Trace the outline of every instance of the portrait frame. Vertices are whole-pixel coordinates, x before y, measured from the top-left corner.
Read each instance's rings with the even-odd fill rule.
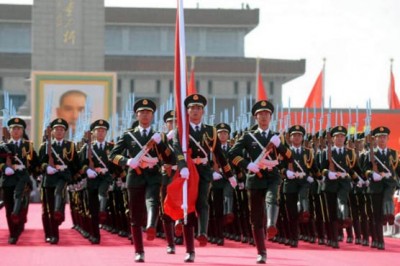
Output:
[[[114,72],[69,72],[47,71],[33,71],[31,74],[31,100],[32,98],[31,111],[32,118],[31,125],[31,135],[36,148],[38,148],[42,142],[42,138],[44,130],[43,124],[46,101],[52,96],[52,110],[55,110],[55,106],[59,105],[57,95],[61,95],[70,90],[76,90],[84,92],[87,96],[94,97],[93,101],[91,123],[97,119],[104,119],[108,120],[116,111],[116,94],[117,74]],[[50,120],[56,118],[53,111],[52,112]]]

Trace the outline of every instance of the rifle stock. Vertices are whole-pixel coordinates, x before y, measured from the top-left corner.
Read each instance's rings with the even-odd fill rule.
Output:
[[[50,126],[48,126],[45,130],[43,138],[47,145],[46,144],[46,149],[48,156],[48,165],[49,165],[54,168],[55,164],[54,163],[54,158],[52,152],[52,141],[51,132],[52,130]]]
[[[377,164],[375,160],[374,147],[374,139],[370,133],[367,138],[369,142],[369,151],[370,159],[372,166],[373,171],[377,173],[378,173],[378,169]]]
[[[87,152],[88,162],[88,167],[93,170],[94,168],[93,158],[92,151],[92,135],[91,131],[86,131],[85,134],[85,139],[87,146]]]
[[[329,171],[335,172],[335,167],[332,158],[332,141],[330,132],[327,129],[326,137],[327,135],[327,141],[326,146],[327,144],[327,154],[329,166]]]

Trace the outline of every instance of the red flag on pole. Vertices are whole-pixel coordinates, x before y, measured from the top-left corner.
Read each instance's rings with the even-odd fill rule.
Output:
[[[395,82],[393,72],[391,68],[390,75],[390,80],[388,97],[389,105],[389,109],[400,109],[400,102],[396,93],[395,88]]]
[[[196,94],[197,94],[197,90],[195,84],[195,79],[194,68],[191,69],[191,70],[188,89],[187,95]]]
[[[264,100],[268,100],[268,99],[265,89],[261,73],[259,71],[258,74],[258,88],[257,101]]]
[[[188,148],[188,129],[187,116],[184,101],[187,95],[186,80],[186,63],[185,42],[185,38],[183,6],[182,0],[178,0],[178,5],[176,19],[175,57],[175,99],[177,123],[177,128],[183,153],[185,155],[190,175],[187,181],[180,177],[179,171],[176,172],[171,183],[167,188],[167,196],[164,202],[164,207],[165,213],[175,220],[182,219],[187,214],[195,211],[195,206],[198,190],[198,183],[199,177],[195,166],[190,155],[191,151]],[[184,208],[186,203],[187,209]]]
[[[322,70],[319,75],[309,95],[304,107],[307,108],[312,108],[316,107],[317,108],[321,108],[323,103],[323,86],[324,70]]]

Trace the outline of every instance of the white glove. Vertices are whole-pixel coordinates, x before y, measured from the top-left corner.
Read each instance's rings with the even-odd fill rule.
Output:
[[[157,132],[153,134],[151,138],[151,139],[157,143],[158,144],[159,144],[161,140],[161,136],[160,133]]]
[[[43,176],[42,175],[38,175],[40,176],[36,176],[38,177],[36,178],[38,182],[41,182],[43,178]]]
[[[379,174],[375,172],[373,172],[372,177],[375,182],[381,181],[382,180],[382,176]]]
[[[96,177],[97,175],[97,173],[93,170],[89,168],[86,170],[86,173],[88,177],[88,178],[92,179]]]
[[[311,183],[310,184],[314,182],[314,178],[310,176],[307,176],[307,182]]]
[[[14,174],[16,172],[10,167],[6,167],[5,171],[5,175],[9,176]]]
[[[275,135],[273,136],[272,137],[270,141],[271,142],[276,146],[274,147],[279,147],[280,143],[281,145],[281,141],[279,137],[280,136]]]
[[[127,165],[133,169],[137,168],[139,164],[139,160],[138,162],[135,158],[130,158],[129,160],[128,158]]]
[[[181,178],[188,179],[189,177],[189,171],[187,167],[185,167],[180,170],[180,174]]]
[[[215,181],[219,180],[223,178],[221,174],[215,171],[213,173],[213,180]]]
[[[175,129],[174,129],[172,130],[169,132],[168,131],[167,138],[169,140],[173,139],[173,138],[175,134]]]
[[[286,173],[287,178],[290,179],[294,179],[295,177],[295,175],[293,171],[289,170],[287,170]]]
[[[360,177],[358,177],[358,181],[356,186],[362,188],[360,187],[364,187],[363,186],[366,182]]]
[[[239,182],[238,185],[239,190],[243,190],[245,187],[245,186],[244,182]]]
[[[255,173],[259,172],[260,170],[258,165],[252,162],[248,164],[247,169],[252,172]]]
[[[53,167],[49,165],[48,165],[46,169],[46,173],[50,175],[52,175],[56,173],[57,171],[58,170]]]
[[[328,176],[329,179],[332,180],[336,180],[337,179],[337,175],[336,172],[333,172],[329,171]]]
[[[235,177],[233,176],[228,179],[232,187],[235,188],[237,186],[237,182]]]

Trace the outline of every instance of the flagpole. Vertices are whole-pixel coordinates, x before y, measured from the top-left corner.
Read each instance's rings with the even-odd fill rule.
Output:
[[[325,69],[326,59],[324,56],[323,60],[322,81],[322,108],[324,108],[325,98]]]
[[[260,70],[259,67],[260,59],[258,56],[256,59],[256,81],[255,85],[256,95],[256,102],[259,98],[259,88],[258,88],[260,80],[259,82],[259,74]]]

